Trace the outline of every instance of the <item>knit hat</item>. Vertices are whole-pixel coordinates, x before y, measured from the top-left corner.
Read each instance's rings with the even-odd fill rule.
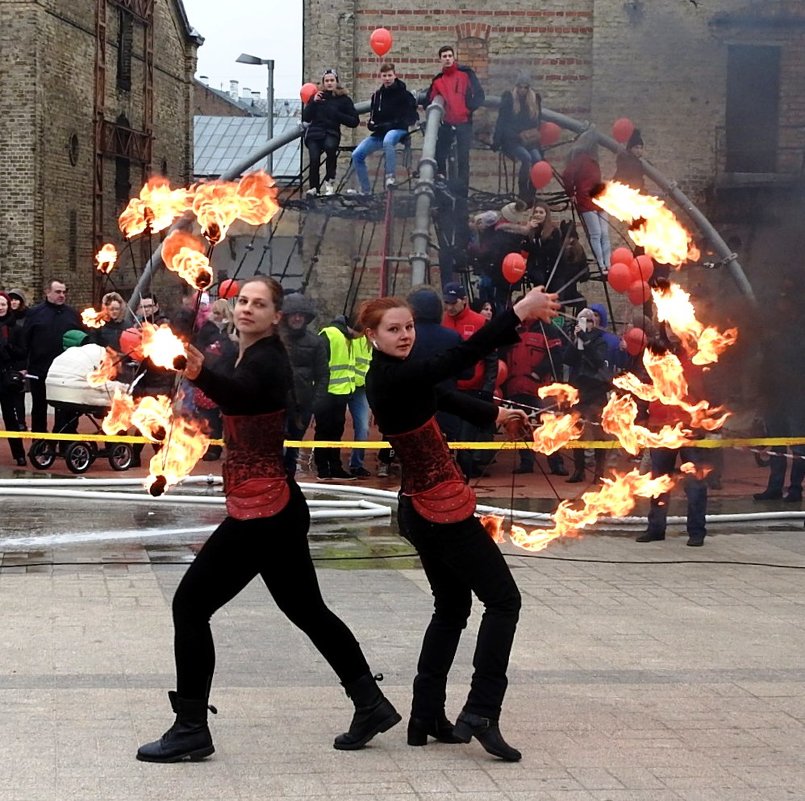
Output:
[[[635,127],[627,142],[626,146],[627,150],[637,146],[643,146],[644,142],[642,138],[640,130]]]
[[[77,329],[71,329],[64,333],[62,339],[62,345],[65,350],[71,347],[80,346],[86,343],[89,338],[88,334]]]
[[[530,216],[530,210],[528,206],[521,202],[515,201],[509,203],[502,207],[501,212],[501,217],[503,221],[510,223],[525,225],[529,222]]]
[[[329,75],[333,75],[337,81],[340,79],[336,70],[332,68],[328,68],[324,70],[321,77],[323,81],[325,76]]]
[[[522,70],[517,72],[515,79],[514,86],[531,86],[532,80],[531,74],[528,71]]]
[[[426,286],[415,289],[408,295],[407,300],[413,311],[414,318],[415,322],[432,323],[440,323],[443,316],[443,307],[442,302],[436,290]]]

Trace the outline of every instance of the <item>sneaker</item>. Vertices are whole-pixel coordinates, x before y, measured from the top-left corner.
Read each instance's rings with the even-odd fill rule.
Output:
[[[307,190],[306,195],[309,197],[316,197],[318,194],[318,190],[315,188],[311,188]]]
[[[377,472],[377,476],[383,478],[387,478],[389,475],[389,465],[385,464],[386,463],[381,463],[378,468]]]
[[[385,178],[385,185],[387,189],[392,188],[396,186],[396,179],[394,175],[388,174]]]
[[[348,471],[353,477],[358,478],[366,478],[371,476],[370,472],[363,467],[353,467]]]
[[[639,543],[644,543],[656,541],[660,541],[665,540],[665,533],[653,533],[648,531],[637,537],[635,541]]]
[[[329,474],[330,478],[344,481],[348,481],[355,480],[356,476],[353,475],[346,471],[339,465],[330,469]]]
[[[335,194],[335,185],[334,181],[325,181],[323,188],[323,194],[326,196],[331,196]]]

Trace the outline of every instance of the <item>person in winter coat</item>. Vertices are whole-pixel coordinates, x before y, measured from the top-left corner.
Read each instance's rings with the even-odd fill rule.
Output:
[[[528,225],[528,235],[526,239],[525,248],[528,254],[527,258],[526,273],[529,281],[533,286],[544,285],[554,272],[554,267],[558,268],[558,261],[562,252],[562,236],[559,229],[553,222],[550,207],[542,202],[538,202],[532,208]]]
[[[125,319],[126,313],[126,303],[120,294],[116,292],[109,292],[102,297],[102,307],[106,323],[99,328],[95,329],[90,333],[90,337],[93,342],[104,347],[111,347],[119,351],[120,335],[128,326]]]
[[[328,387],[329,371],[326,345],[321,337],[307,329],[317,314],[311,299],[300,293],[296,292],[287,295],[283,301],[283,316],[280,322],[280,333],[288,353],[293,373],[294,404],[289,406],[286,427],[287,440],[302,440],[313,416],[313,410],[324,402]],[[298,448],[286,447],[284,461],[289,476],[295,475],[297,467]]]
[[[28,311],[28,299],[26,293],[20,289],[10,289],[8,293],[10,309],[13,316],[13,325],[10,329],[10,336],[14,351],[17,355],[13,365],[14,369],[18,371],[25,371],[27,364],[27,355],[24,349],[23,340],[23,332],[25,321]],[[26,414],[25,391],[14,393],[13,400],[16,417],[26,431]]]
[[[385,188],[393,187],[396,182],[396,147],[408,134],[409,127],[417,122],[418,118],[414,96],[406,89],[406,84],[396,76],[394,63],[384,63],[380,68],[381,85],[371,96],[370,114],[367,126],[371,134],[362,141],[354,151],[352,157],[352,162],[362,194],[370,194],[371,190],[366,162],[366,158],[372,153],[382,149],[385,157]]]
[[[15,366],[21,354],[15,350],[15,318],[10,308],[9,295],[0,291],[0,410],[2,414],[4,426],[7,431],[20,431],[25,430],[24,414],[20,419],[17,414],[17,400],[20,395],[24,398],[24,378]],[[18,466],[26,466],[25,451],[23,441],[17,438],[8,438],[8,442],[12,457]]]
[[[47,432],[47,399],[45,381],[50,366],[55,358],[63,352],[62,338],[67,331],[82,328],[81,320],[77,311],[66,303],[67,289],[65,283],[58,279],[51,279],[44,285],[45,299],[29,310],[26,317],[22,335],[23,348],[27,354],[27,370],[32,399],[31,424],[32,431]],[[54,416],[54,431],[61,431],[70,421],[72,415],[65,416],[57,410]]]
[[[595,328],[601,330],[605,341],[607,345],[606,361],[614,373],[624,369],[627,363],[628,355],[621,337],[614,333],[608,330],[608,316],[605,304],[596,303],[590,304],[589,308],[594,312]]]
[[[443,46],[437,51],[442,68],[441,72],[433,78],[426,97],[426,105],[431,103],[437,95],[443,98],[445,110],[438,133],[435,156],[439,173],[443,176],[447,174],[446,165],[450,148],[455,140],[457,155],[457,189],[464,194],[468,191],[470,171],[470,152],[473,136],[472,113],[484,104],[485,96],[484,91],[475,73],[471,68],[456,63],[454,48],[450,46]]]
[[[302,113],[302,121],[308,124],[303,138],[309,153],[309,186],[308,195],[314,196],[322,192],[326,195],[334,195],[337,164],[337,153],[341,135],[341,125],[356,129],[359,123],[359,117],[352,100],[338,80],[336,70],[328,69],[323,73],[319,89],[305,106]],[[320,184],[320,163],[322,152],[326,157],[324,186]]]
[[[598,143],[594,131],[587,131],[579,136],[568,155],[567,165],[563,173],[563,182],[567,195],[574,203],[582,219],[594,255],[600,269],[605,270],[609,268],[611,247],[609,236],[609,224],[607,215],[593,202],[592,193],[603,182],[598,157]]]
[[[578,315],[574,342],[566,347],[563,358],[570,367],[569,383],[579,391],[580,400],[575,409],[581,413],[585,423],[584,438],[589,439],[598,439],[600,430],[592,425],[599,422],[611,384],[611,372],[606,359],[607,347],[602,330],[595,327],[595,315],[591,309],[585,308]],[[567,483],[578,483],[584,481],[585,459],[584,449],[574,449],[574,471]],[[595,466],[594,481],[599,481],[603,476],[606,459],[606,449],[595,449]]]
[[[501,96],[499,112],[492,143],[493,150],[500,150],[511,159],[520,162],[518,178],[519,197],[530,204],[534,200],[535,190],[530,178],[531,165],[542,159],[540,147],[541,97],[531,86],[531,79],[528,73],[520,72],[516,77],[513,90],[507,90]]]

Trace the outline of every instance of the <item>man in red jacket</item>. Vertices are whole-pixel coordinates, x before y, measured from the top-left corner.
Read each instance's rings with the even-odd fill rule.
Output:
[[[445,284],[443,288],[443,300],[445,307],[445,312],[442,322],[443,327],[457,331],[464,341],[488,322],[486,318],[469,307],[466,290],[459,282]],[[476,364],[471,378],[457,380],[457,389],[473,397],[492,402],[497,369],[498,355],[494,352]],[[457,462],[467,478],[477,477],[483,474],[483,467],[489,454],[482,451],[459,450],[457,456]],[[462,419],[459,437],[460,441],[481,441],[492,438],[495,429],[487,430],[481,429]]]
[[[465,195],[469,187],[469,156],[473,137],[472,118],[473,112],[482,105],[485,99],[484,91],[475,73],[471,68],[459,65],[456,61],[453,46],[442,46],[438,52],[442,71],[434,77],[428,90],[426,105],[431,103],[436,95],[443,98],[445,109],[437,140],[435,156],[439,173],[446,176],[446,163],[451,145],[455,139],[457,154],[457,188]]]

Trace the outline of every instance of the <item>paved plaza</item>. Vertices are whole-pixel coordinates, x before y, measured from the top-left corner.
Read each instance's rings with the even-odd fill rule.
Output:
[[[5,801],[193,799],[228,801],[326,799],[572,801],[778,801],[805,798],[805,583],[805,532],[799,522],[713,528],[704,548],[691,550],[678,526],[665,542],[637,545],[633,533],[603,532],[560,544],[535,558],[505,547],[524,599],[501,730],[525,754],[521,763],[505,764],[488,756],[476,743],[408,748],[402,723],[358,752],[336,752],[331,739],[348,725],[351,707],[323,659],[278,611],[256,582],[214,618],[218,664],[211,700],[220,712],[210,720],[217,753],[202,764],[154,765],[134,761],[137,745],[159,736],[172,720],[165,692],[173,687],[170,599],[190,557],[220,510],[131,504],[89,505],[83,501],[4,498],[5,540],[0,585],[4,645],[0,659],[0,800]],[[311,535],[325,597],[354,629],[374,670],[385,674],[384,689],[406,718],[419,640],[430,613],[430,596],[423,574],[391,527],[375,524],[345,527],[318,524]],[[457,714],[469,684],[476,611],[453,671],[447,711]],[[158,537],[68,544],[77,534],[110,528],[147,534],[171,526],[178,533],[170,546]],[[363,554],[395,553],[395,560],[336,561],[356,548]]]

